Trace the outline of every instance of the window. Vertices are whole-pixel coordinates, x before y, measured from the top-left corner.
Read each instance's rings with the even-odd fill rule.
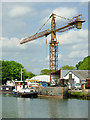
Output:
[[[69,79],[72,79],[72,74],[69,74]]]

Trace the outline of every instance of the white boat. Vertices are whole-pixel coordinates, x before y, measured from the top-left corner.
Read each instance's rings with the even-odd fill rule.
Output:
[[[14,95],[23,97],[32,98],[36,98],[38,94],[35,89],[27,88],[23,88],[25,89],[22,89],[18,91],[13,92]]]

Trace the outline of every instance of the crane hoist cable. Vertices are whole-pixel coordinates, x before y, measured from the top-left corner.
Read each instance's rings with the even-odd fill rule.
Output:
[[[52,16],[52,14],[53,14],[58,17],[62,18],[66,20],[71,20],[69,21],[73,20],[71,19],[57,15],[53,13],[49,16],[49,17],[46,21],[36,33],[37,34],[46,24],[50,19]]]
[[[45,26],[48,21],[49,21],[50,17],[47,19],[47,20],[41,27],[36,33],[36,34]]]
[[[73,20],[65,17],[59,16],[61,15],[53,14],[56,16],[62,18],[66,20],[71,20],[69,21]]]

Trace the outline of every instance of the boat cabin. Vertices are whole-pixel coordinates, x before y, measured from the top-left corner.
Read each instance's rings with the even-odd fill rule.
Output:
[[[15,88],[17,91],[23,89],[23,88],[27,88],[28,86],[28,82],[22,81],[15,81]]]

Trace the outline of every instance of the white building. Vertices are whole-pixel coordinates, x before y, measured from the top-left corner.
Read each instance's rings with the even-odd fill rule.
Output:
[[[71,70],[68,72],[67,73],[63,78],[66,79],[71,80],[69,79],[74,80],[74,83],[84,83],[86,81],[86,77],[87,79],[90,72],[89,70]]]

